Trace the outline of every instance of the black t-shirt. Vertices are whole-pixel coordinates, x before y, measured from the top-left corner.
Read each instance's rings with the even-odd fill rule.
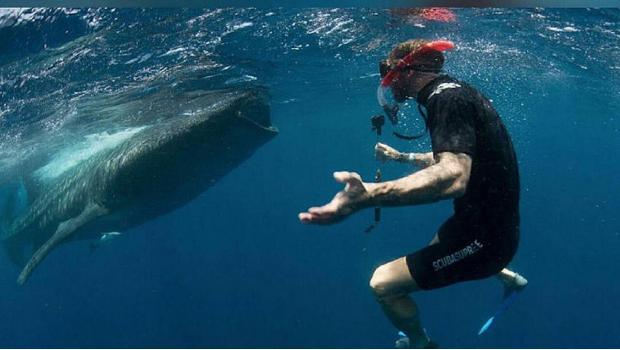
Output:
[[[430,133],[433,151],[435,155],[442,152],[463,153],[468,154],[472,159],[471,175],[464,195],[454,200],[454,218],[474,230],[478,229],[489,234],[498,233],[518,232],[519,216],[519,177],[517,160],[511,139],[503,123],[488,99],[471,86],[447,76],[443,75],[430,82],[418,93],[418,102],[426,108],[427,124]]]

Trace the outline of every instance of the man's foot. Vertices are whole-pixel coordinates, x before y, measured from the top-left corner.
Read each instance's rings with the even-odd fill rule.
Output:
[[[409,339],[406,335],[402,335],[401,336],[402,332],[399,332],[399,337],[396,341],[395,344],[395,348],[398,349],[406,349],[410,348],[410,343]]]
[[[426,330],[424,330],[425,334],[425,339],[420,339],[420,341],[416,344],[411,343],[409,338],[403,333],[399,331],[399,339],[396,340],[395,344],[395,348],[400,349],[418,348],[423,349],[438,349],[438,344],[430,339],[426,333]]]

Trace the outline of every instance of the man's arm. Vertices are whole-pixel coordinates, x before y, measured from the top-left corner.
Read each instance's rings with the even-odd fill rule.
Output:
[[[425,168],[436,163],[432,152],[424,153],[407,153],[401,152],[386,144],[381,143],[377,143],[375,147],[375,153],[377,158],[383,161],[390,160],[394,160],[399,162],[412,164],[421,168]]]
[[[464,194],[470,176],[472,159],[467,154],[461,153],[442,152],[438,154],[436,164],[403,178],[392,181],[377,183],[364,183],[358,173],[346,172],[334,172],[334,178],[339,182],[345,184],[344,189],[336,194],[330,202],[320,207],[312,207],[298,215],[300,222],[318,224],[330,224],[340,221],[360,209],[375,206],[389,206],[412,205],[434,202],[442,199],[459,197]]]
[[[366,205],[371,206],[390,206],[411,205],[435,202],[444,199],[460,197],[465,193],[471,170],[471,157],[463,153],[455,154],[448,151],[438,154],[436,163],[424,169],[405,177],[396,180],[379,183],[363,183],[367,190]]]
[[[396,160],[400,162],[409,163],[417,166],[421,168],[425,168],[434,165],[436,162],[434,158],[433,152],[429,152],[425,153],[399,153]]]

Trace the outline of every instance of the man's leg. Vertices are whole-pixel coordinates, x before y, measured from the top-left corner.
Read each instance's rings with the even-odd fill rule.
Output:
[[[514,280],[517,275],[515,272],[510,270],[506,268],[502,269],[495,277],[499,278],[502,283],[509,283],[513,280]]]
[[[504,291],[505,297],[514,290],[521,290],[527,285],[528,281],[521,275],[517,273],[506,268],[505,268],[495,275],[500,281],[504,287]],[[439,238],[437,233],[428,245],[430,246],[439,243]]]
[[[371,278],[370,285],[377,299],[387,316],[396,328],[400,330],[408,336],[411,348],[422,348],[428,345],[429,341],[419,319],[419,311],[415,303],[408,295],[409,294],[420,289],[410,273],[405,256],[398,259],[378,267]]]
[[[506,268],[499,272],[499,273],[495,275],[500,281],[504,287],[504,297],[508,296],[514,290],[518,291],[522,289],[527,285],[528,281],[524,277],[517,273]]]

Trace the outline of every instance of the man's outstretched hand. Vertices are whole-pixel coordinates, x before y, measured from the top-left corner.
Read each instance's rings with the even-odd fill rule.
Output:
[[[369,196],[367,189],[358,173],[342,171],[333,173],[335,180],[346,185],[343,191],[338,192],[330,202],[323,206],[319,207],[310,207],[307,212],[303,212],[298,215],[301,222],[307,224],[311,223],[316,224],[331,224],[339,221],[361,208],[368,206]]]

